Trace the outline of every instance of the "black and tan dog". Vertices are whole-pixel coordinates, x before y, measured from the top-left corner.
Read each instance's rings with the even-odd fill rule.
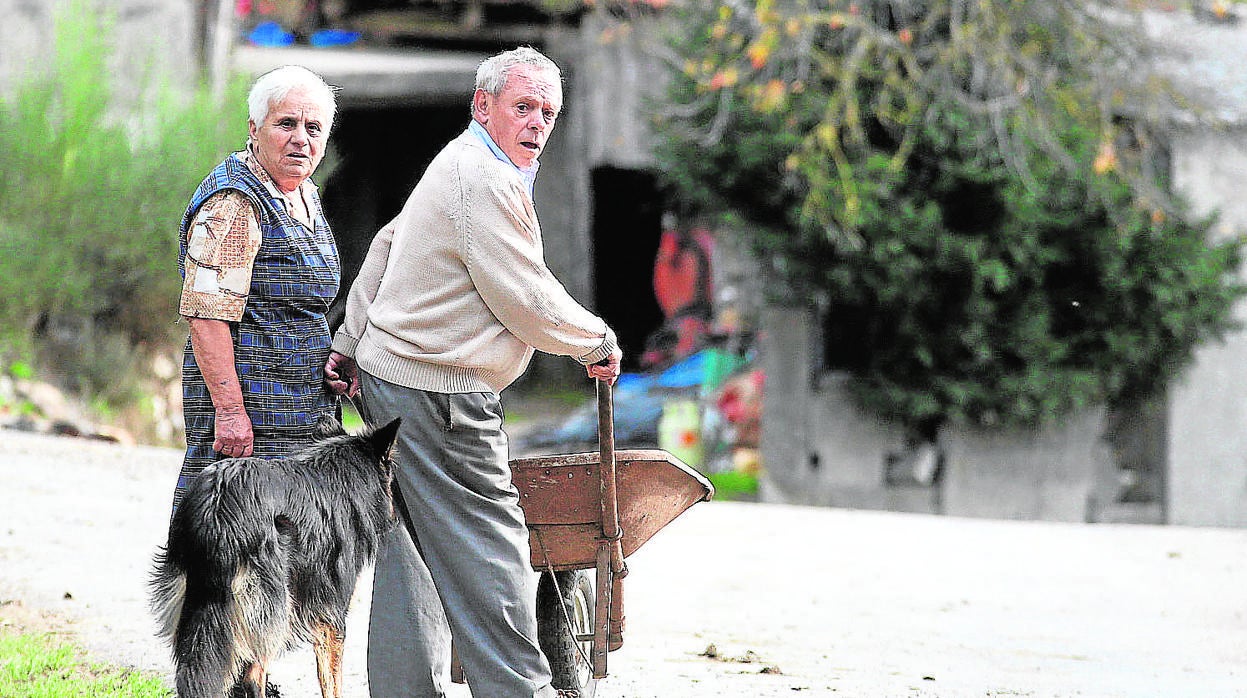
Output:
[[[388,455],[398,430],[398,421],[357,435],[347,434],[333,419],[319,426],[320,438],[306,449],[280,459],[239,458],[219,461],[194,480],[171,520],[167,545],[157,552],[151,583],[151,607],[172,647],[178,695],[182,698],[223,698],[234,686],[256,698],[264,698],[267,666],[282,653],[301,641],[313,644],[322,698],[341,697],[341,664],[347,609],[361,570],[374,559],[380,535],[395,523],[391,491],[393,471]]]

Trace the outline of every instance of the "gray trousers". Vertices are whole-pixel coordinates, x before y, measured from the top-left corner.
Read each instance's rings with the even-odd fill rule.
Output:
[[[396,444],[395,485],[411,518],[388,533],[381,542],[375,569],[368,642],[368,675],[371,698],[442,698],[445,694],[452,633],[473,696],[480,698],[524,698],[552,696],[550,668],[536,641],[535,600],[537,581],[529,561],[528,533],[507,462],[507,438],[502,429],[502,410],[498,395],[491,393],[442,394],[407,388],[380,380],[361,371],[362,407],[366,421],[381,426],[396,417],[403,418]]]

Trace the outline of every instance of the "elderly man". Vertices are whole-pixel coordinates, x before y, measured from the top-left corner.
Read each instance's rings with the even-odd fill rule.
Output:
[[[442,697],[452,632],[473,694],[485,698],[521,698],[575,695],[552,687],[550,669],[536,642],[535,579],[528,560],[528,534],[510,473],[499,393],[525,371],[534,350],[571,357],[586,367],[588,376],[612,382],[618,377],[621,354],[613,330],[578,304],[547,269],[531,190],[541,154],[563,104],[558,66],[534,49],[520,48],[488,58],[478,69],[469,127],[435,157],[397,217],[378,232],[347,300],[346,314],[325,370],[332,389],[350,394],[360,391],[366,419],[379,424],[402,416],[395,482],[406,522],[385,540],[376,567],[369,636],[369,681],[372,698]]]

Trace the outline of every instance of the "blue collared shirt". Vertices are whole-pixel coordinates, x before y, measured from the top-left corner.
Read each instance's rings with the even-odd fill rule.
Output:
[[[539,162],[535,160],[529,168],[523,168],[515,165],[499,146],[495,143],[486,130],[480,123],[473,119],[468,126],[468,131],[476,135],[489,149],[497,159],[514,167],[524,182],[531,199],[533,195],[533,189],[536,175],[539,168]]]

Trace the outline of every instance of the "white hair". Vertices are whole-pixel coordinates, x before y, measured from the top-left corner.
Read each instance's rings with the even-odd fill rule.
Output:
[[[535,66],[541,71],[550,73],[556,82],[561,84],[561,71],[556,63],[535,49],[525,46],[497,54],[486,59],[479,65],[476,74],[475,89],[485,91],[494,96],[500,95],[505,86],[508,73],[514,68],[521,65]]]
[[[326,129],[331,127],[336,111],[335,89],[327,84],[319,75],[304,67],[295,65],[286,65],[270,71],[260,76],[253,85],[247,98],[249,118],[258,125],[263,124],[272,105],[281,101],[295,88],[303,88],[314,98],[327,113],[329,123],[325,124]]]

